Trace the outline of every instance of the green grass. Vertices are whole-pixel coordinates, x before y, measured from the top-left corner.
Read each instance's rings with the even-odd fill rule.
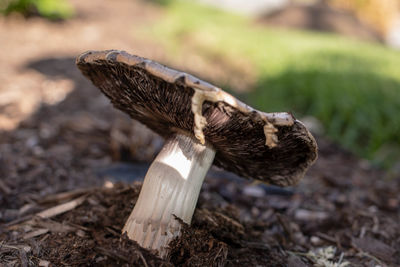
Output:
[[[376,44],[367,44],[335,35],[309,32],[272,29],[258,25],[246,18],[195,4],[189,1],[168,1],[165,6],[166,14],[152,29],[152,35],[165,45],[170,53],[175,56],[185,56],[181,53],[194,53],[211,56],[218,55],[234,60],[240,58],[245,58],[253,64],[257,79],[256,85],[246,97],[248,103],[264,111],[291,111],[298,117],[309,115],[315,116],[323,123],[327,136],[363,157],[388,165],[400,159],[400,53]]]
[[[11,13],[19,13],[25,15],[23,16],[39,15],[48,19],[53,20],[68,19],[74,15],[74,11],[71,5],[65,0],[0,0],[0,14],[7,15]]]

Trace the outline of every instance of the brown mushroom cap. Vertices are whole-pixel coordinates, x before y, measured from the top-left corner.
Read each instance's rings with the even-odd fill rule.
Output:
[[[77,58],[76,63],[82,73],[92,81],[111,101],[115,107],[125,112],[151,129],[166,138],[178,132],[190,135],[202,141],[202,136],[216,151],[214,164],[244,177],[257,179],[269,183],[281,186],[288,186],[297,182],[317,157],[317,148],[315,140],[302,123],[294,119],[293,115],[286,113],[266,113],[253,109],[222,90],[189,74],[171,69],[153,61],[129,54],[123,51],[113,50],[106,51],[91,51],[84,53]],[[198,115],[195,111],[200,107]]]

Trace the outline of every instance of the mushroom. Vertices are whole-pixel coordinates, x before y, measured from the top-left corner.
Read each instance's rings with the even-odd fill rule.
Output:
[[[143,247],[157,250],[162,257],[166,257],[168,243],[180,234],[181,223],[175,217],[186,223],[190,224],[205,175],[212,164],[250,179],[257,179],[267,183],[282,186],[294,185],[317,158],[317,148],[315,140],[302,123],[294,118],[290,113],[266,113],[253,109],[222,90],[189,74],[171,69],[156,62],[116,50],[85,52],[77,58],[76,63],[79,68],[111,101],[115,107],[125,112],[165,138],[165,144],[147,172],[139,197],[122,231],[131,239]]]

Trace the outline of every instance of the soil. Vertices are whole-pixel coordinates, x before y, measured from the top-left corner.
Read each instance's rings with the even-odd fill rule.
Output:
[[[74,64],[74,57],[84,50],[119,48],[155,59],[173,62],[158,44],[138,35],[128,34],[125,25],[149,23],[163,15],[161,7],[145,2],[118,0],[111,5],[105,0],[98,0],[95,7],[84,1],[74,0],[79,15],[70,21],[53,23],[37,18],[24,19],[16,16],[0,20],[0,58],[0,182],[0,266],[326,266],[330,263],[344,266],[394,266],[400,266],[400,177],[376,169],[320,136],[316,137],[319,144],[319,159],[297,186],[283,189],[259,184],[220,170],[211,169],[205,180],[191,226],[184,225],[182,236],[171,243],[169,258],[163,261],[153,253],[139,247],[120,233],[124,223],[135,204],[146,169],[162,145],[160,138],[112,107],[103,95],[81,75]]]

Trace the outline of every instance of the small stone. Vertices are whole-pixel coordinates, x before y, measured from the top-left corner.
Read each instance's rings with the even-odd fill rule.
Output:
[[[77,230],[76,235],[83,238],[84,236],[85,238],[86,234],[83,230],[78,229],[80,230]]]
[[[257,186],[245,186],[243,190],[243,194],[247,196],[256,197],[258,198],[263,197],[265,196],[265,192],[261,187]]]
[[[312,245],[316,246],[320,246],[322,242],[322,241],[319,237],[315,236],[312,236],[310,239],[310,240],[312,244]]]
[[[42,267],[46,267],[50,266],[50,262],[45,260],[40,260],[38,264],[38,266]]]
[[[326,212],[320,211],[315,211],[302,209],[298,209],[295,213],[295,218],[298,220],[307,221],[324,220],[328,218],[329,216],[330,215]]]

